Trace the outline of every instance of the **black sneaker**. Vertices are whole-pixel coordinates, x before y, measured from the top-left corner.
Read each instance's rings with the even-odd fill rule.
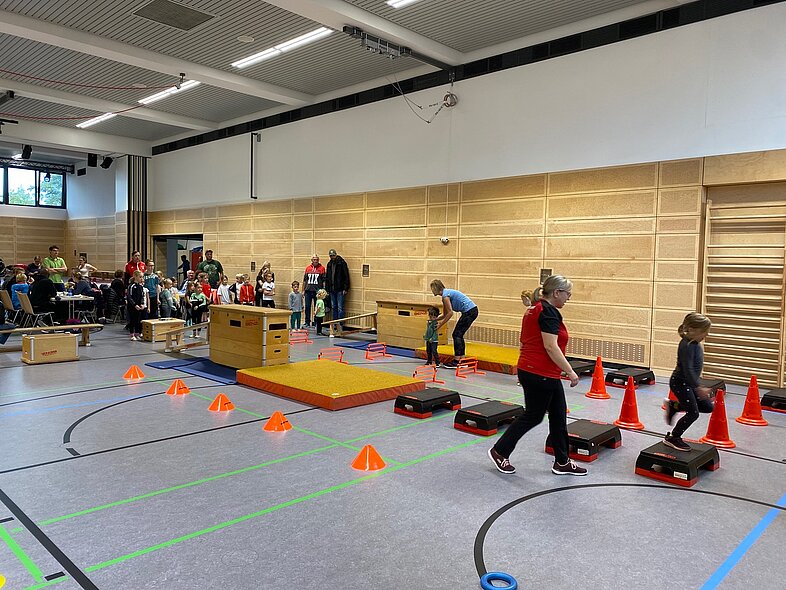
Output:
[[[457,368],[457,364],[453,362],[444,362],[440,365],[444,368],[449,369],[455,369]]]
[[[672,400],[666,399],[665,402],[664,419],[668,425],[672,425],[674,417],[677,412],[677,404]]]
[[[552,473],[559,475],[567,475],[582,476],[587,475],[587,469],[578,466],[573,460],[569,460],[567,464],[561,466],[556,460],[552,467]]]
[[[494,463],[496,467],[501,473],[508,474],[512,474],[516,472],[515,466],[512,466],[507,458],[502,457],[493,447],[488,450],[488,454],[491,459]]]
[[[678,436],[674,436],[670,433],[668,433],[663,441],[664,444],[677,450],[685,452],[689,452],[693,449],[689,444],[682,440],[682,438]]]

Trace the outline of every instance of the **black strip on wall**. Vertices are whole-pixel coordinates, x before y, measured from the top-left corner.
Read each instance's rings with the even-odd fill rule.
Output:
[[[640,17],[553,40],[458,66],[452,71],[437,71],[401,81],[399,85],[405,94],[444,85],[450,83],[452,73],[456,82],[599,47],[751,9],[782,2],[786,0],[701,0]],[[154,156],[326,114],[340,111],[396,97],[398,93],[392,85],[386,85],[315,104],[155,146],[151,152]]]

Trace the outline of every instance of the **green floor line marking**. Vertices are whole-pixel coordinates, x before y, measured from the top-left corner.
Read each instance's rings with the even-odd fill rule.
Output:
[[[230,520],[142,549],[87,567],[84,571],[88,573],[102,569],[165,548],[244,522],[248,520],[314,499],[358,484],[385,474],[394,472],[413,465],[483,442],[489,442],[485,437],[439,451],[365,476],[347,481],[264,509]]]
[[[224,478],[256,470],[273,465],[338,447],[336,444],[310,450],[239,469],[190,482],[155,491],[114,502],[86,509],[72,513],[38,522],[38,526],[44,526],[114,507],[157,496],[163,494],[199,485]],[[13,529],[13,532],[20,532],[23,528]]]
[[[124,384],[131,385],[145,383],[162,383],[168,381],[169,377],[165,378],[157,379],[148,379],[136,380],[132,383],[125,380],[94,383],[89,384],[98,386],[100,387],[91,387],[89,391],[94,391],[113,386]],[[56,388],[36,390],[34,394],[26,393],[19,393],[0,395],[0,399],[2,399],[27,395],[36,395],[48,393],[56,393],[60,392],[67,393],[81,393],[81,390],[71,390],[67,387],[62,387]]]
[[[450,413],[439,416],[431,417],[384,430],[368,434],[345,441],[347,443],[353,443],[393,432],[413,427],[425,423],[454,416]]]
[[[36,582],[42,582],[44,577],[42,572],[29,556],[24,551],[16,541],[8,532],[2,524],[0,524],[0,539],[2,539],[11,551],[24,566]]]
[[[235,407],[234,410],[243,413],[262,419],[268,418],[268,416],[261,415],[241,408]],[[206,401],[213,401],[213,398],[207,397],[202,395],[195,392],[191,392],[190,395],[197,397]]]

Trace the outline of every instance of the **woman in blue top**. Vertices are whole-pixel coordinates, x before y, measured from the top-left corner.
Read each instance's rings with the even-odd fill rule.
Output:
[[[454,349],[454,362],[442,364],[447,368],[454,368],[463,357],[465,353],[465,344],[464,335],[478,316],[478,308],[470,298],[458,290],[446,289],[442,281],[437,279],[430,282],[430,287],[433,294],[442,298],[443,312],[438,318],[437,331],[450,320],[454,312],[459,312],[461,315],[452,334]]]

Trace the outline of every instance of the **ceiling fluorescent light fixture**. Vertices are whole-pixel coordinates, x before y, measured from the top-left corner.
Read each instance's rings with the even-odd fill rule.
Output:
[[[387,0],[386,4],[393,8],[398,8],[403,7],[418,1],[419,0]]]
[[[193,80],[189,80],[181,84],[179,88],[175,86],[142,99],[138,101],[141,104],[150,104],[172,95],[198,86],[201,82]]]
[[[116,116],[116,113],[106,113],[99,116],[82,122],[76,125],[76,127],[81,128],[86,128],[110,119]]]
[[[314,42],[331,34],[333,31],[325,26],[267,49],[263,51],[232,63],[232,67],[241,69],[271,58],[301,46]]]

